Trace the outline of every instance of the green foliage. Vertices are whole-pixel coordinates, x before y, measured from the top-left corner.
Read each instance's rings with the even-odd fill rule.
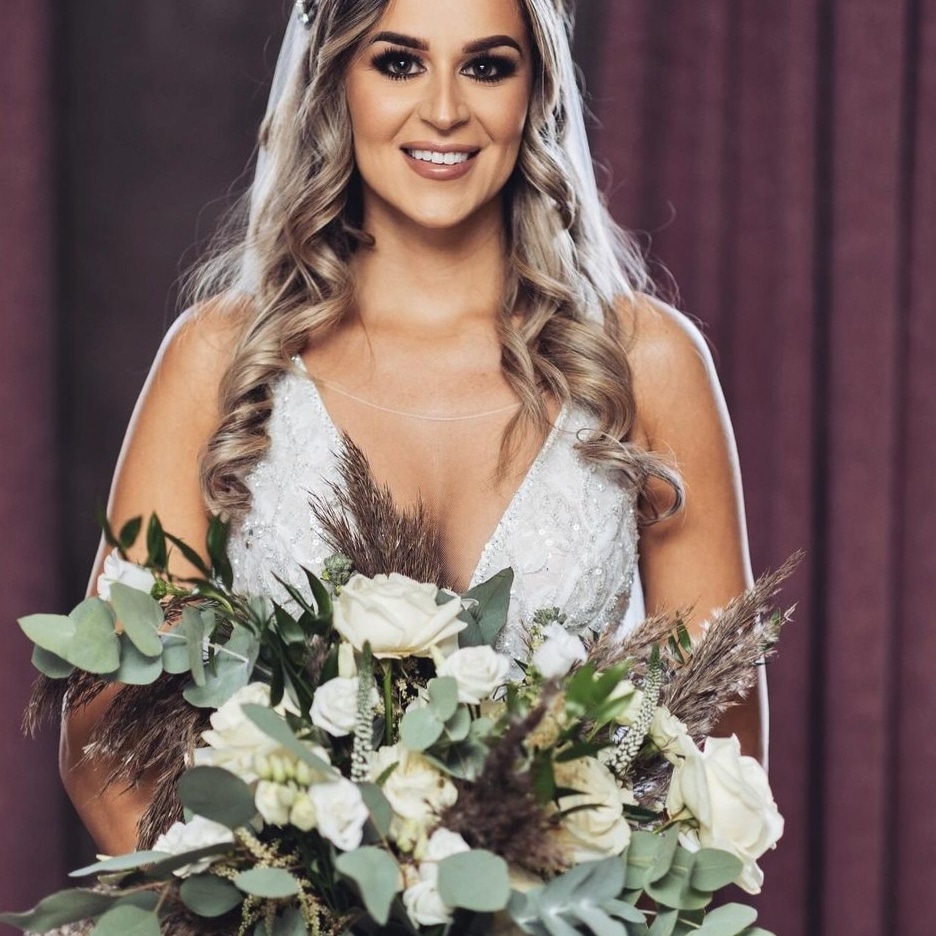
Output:
[[[443,901],[449,906],[480,912],[493,912],[505,908],[510,897],[510,889],[507,864],[502,858],[482,848],[445,857],[438,865],[438,888]]]
[[[299,892],[300,886],[298,880],[289,872],[280,868],[264,867],[260,866],[250,869],[239,874],[233,880],[234,885],[244,893],[266,899],[281,899],[293,896]]]
[[[200,874],[186,879],[180,887],[179,897],[188,909],[202,917],[211,918],[222,916],[243,902],[243,893],[232,882],[211,874]]]
[[[184,773],[178,784],[178,795],[183,805],[194,813],[233,829],[248,825],[257,813],[252,791],[244,781],[230,772],[218,767],[203,766],[191,768]]]
[[[401,872],[398,864],[389,853],[378,847],[366,846],[356,850],[339,854],[335,861],[336,870],[355,884],[369,914],[382,927],[387,923],[395,895],[399,891],[401,882]]]
[[[117,617],[125,632],[139,652],[146,657],[161,657],[163,647],[159,635],[159,630],[164,620],[162,608],[149,594],[117,582],[111,586],[110,600]]]
[[[458,688],[456,680],[450,677],[439,677],[428,682],[428,704],[422,708],[413,709],[404,716],[400,724],[400,737],[404,745],[411,751],[424,752],[444,736],[449,744],[465,741],[468,737],[471,726],[471,718],[466,708],[458,704]]]
[[[90,875],[135,870],[142,868],[165,857],[164,853],[156,851],[141,851],[109,858],[97,862],[91,865],[70,872],[69,877],[84,877]]]
[[[513,584],[514,574],[513,569],[507,568],[464,593],[462,597],[476,602],[458,617],[469,625],[460,632],[458,639],[460,647],[487,645],[492,646],[506,623],[510,598],[510,591]]]
[[[160,936],[161,932],[158,915],[152,910],[148,910],[131,904],[118,904],[103,914],[92,931],[90,936]]]
[[[298,739],[286,720],[271,709],[264,706],[253,704],[246,704],[241,707],[245,715],[249,718],[267,735],[281,744],[284,748],[314,769],[327,777],[332,777],[335,771],[328,763],[314,753]]]
[[[44,899],[33,909],[24,913],[0,913],[0,922],[32,933],[44,933],[63,925],[85,919],[93,918],[104,912],[116,903],[118,898],[113,895],[81,889],[70,889],[55,893]]]

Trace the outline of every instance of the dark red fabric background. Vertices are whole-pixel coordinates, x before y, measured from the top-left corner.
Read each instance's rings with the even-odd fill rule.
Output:
[[[788,824],[782,847],[766,859],[762,922],[781,936],[929,936],[928,900],[936,884],[936,814],[927,797],[936,771],[933,609],[936,605],[936,405],[933,394],[936,338],[936,0],[581,0],[578,46],[597,117],[594,142],[617,219],[652,238],[653,255],[673,274],[681,307],[701,321],[717,352],[742,455],[755,569],[764,571],[801,546],[809,555],[786,594],[799,608],[772,669],[772,781]],[[174,308],[173,284],[247,161],[279,40],[284,3],[249,0],[88,0],[67,6],[42,0],[5,0],[0,7],[0,571],[0,614],[8,636],[0,661],[0,907],[22,907],[56,886],[87,849],[57,784],[53,737],[21,741],[17,723],[30,684],[29,653],[13,620],[30,610],[64,610],[80,597],[95,541],[92,510],[103,497],[133,400]]]

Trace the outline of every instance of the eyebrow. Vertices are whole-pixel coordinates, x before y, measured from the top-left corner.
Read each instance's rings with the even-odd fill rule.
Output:
[[[497,35],[474,40],[463,47],[464,54],[474,54],[505,46],[513,48],[522,55],[522,49],[519,43],[513,38],[507,35]],[[385,31],[378,33],[370,43],[385,42],[424,52],[429,51],[429,43],[423,39],[394,32]]]

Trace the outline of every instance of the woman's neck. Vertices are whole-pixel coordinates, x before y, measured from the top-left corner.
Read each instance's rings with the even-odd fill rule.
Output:
[[[502,301],[507,268],[506,237],[498,205],[497,214],[453,230],[430,230],[410,225],[405,228],[376,219],[365,227],[374,238],[374,246],[360,248],[352,263],[358,311],[364,321],[376,328],[391,324],[396,329],[417,328],[430,331],[443,331],[469,321],[496,318]]]

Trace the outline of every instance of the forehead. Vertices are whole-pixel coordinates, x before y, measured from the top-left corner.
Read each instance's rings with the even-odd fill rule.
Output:
[[[390,0],[376,29],[403,33],[426,40],[431,44],[444,45],[449,42],[460,44],[479,38],[497,35],[506,35],[525,45],[527,38],[527,28],[517,0]]]

